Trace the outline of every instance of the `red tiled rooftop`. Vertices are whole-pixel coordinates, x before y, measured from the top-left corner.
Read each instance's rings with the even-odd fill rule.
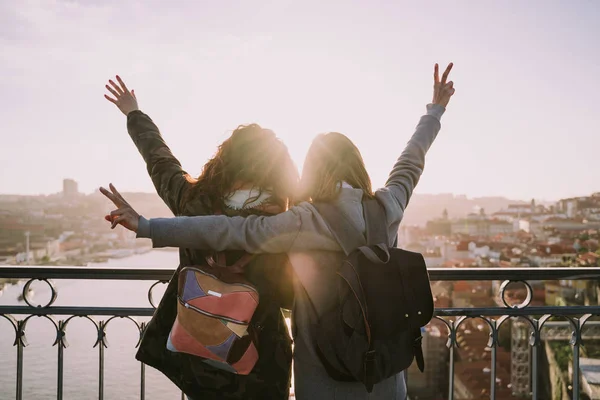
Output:
[[[457,244],[456,249],[458,251],[469,251],[468,246],[470,242],[468,241],[462,241]]]

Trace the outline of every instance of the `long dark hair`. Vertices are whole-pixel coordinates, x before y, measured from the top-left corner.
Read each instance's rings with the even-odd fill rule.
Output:
[[[232,135],[219,146],[215,155],[204,165],[201,175],[197,178],[187,177],[193,185],[181,199],[180,209],[184,210],[189,201],[200,197],[209,200],[212,207],[223,207],[223,200],[233,193],[243,185],[251,184],[259,192],[254,199],[248,199],[247,203],[252,201],[259,197],[265,189],[272,193],[272,200],[284,210],[296,191],[299,178],[298,171],[284,143],[270,130],[264,129],[257,124],[239,125]]]
[[[351,140],[343,134],[334,132],[318,135],[313,141],[306,156],[300,186],[300,193],[299,197],[305,200],[320,201],[330,201],[336,199],[340,191],[342,182],[346,182],[354,188],[360,188],[369,197],[373,196],[371,181],[366,169],[361,153]]]

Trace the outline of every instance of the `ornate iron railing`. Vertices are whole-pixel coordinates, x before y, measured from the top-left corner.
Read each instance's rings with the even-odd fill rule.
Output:
[[[151,317],[156,305],[151,292],[158,284],[167,282],[174,271],[169,269],[124,269],[64,267],[51,268],[39,267],[0,267],[0,279],[11,279],[26,280],[22,296],[27,305],[0,305],[0,316],[9,321],[14,330],[14,338],[10,339],[16,348],[17,367],[15,388],[17,400],[23,399],[23,355],[27,342],[25,334],[28,321],[34,316],[43,317],[52,322],[56,331],[55,345],[58,350],[57,389],[56,399],[63,399],[64,351],[67,345],[67,328],[71,320],[77,317],[88,319],[94,326],[98,335],[94,347],[98,347],[99,399],[104,399],[104,350],[108,345],[106,339],[106,328],[114,318],[124,318],[134,322],[141,338],[147,322],[139,322],[133,317]],[[572,399],[580,399],[580,379],[579,356],[582,343],[582,331],[586,324],[595,324],[592,317],[600,315],[600,305],[550,306],[530,306],[534,291],[530,282],[539,281],[557,281],[600,280],[600,268],[453,268],[430,268],[429,273],[432,282],[466,281],[497,281],[502,283],[498,288],[499,307],[436,308],[434,319],[440,321],[447,328],[449,356],[448,399],[453,399],[455,394],[455,376],[454,372],[455,352],[460,345],[457,339],[458,330],[467,319],[481,319],[489,328],[489,339],[487,345],[491,353],[489,397],[496,399],[496,361],[499,329],[507,320],[517,318],[524,319],[528,325],[529,339],[527,344],[531,350],[530,398],[541,399],[538,378],[538,355],[542,341],[548,336],[542,337],[542,328],[550,326],[559,327],[564,337],[565,323],[570,327],[570,344],[572,348]],[[101,280],[154,281],[148,292],[149,307],[111,307],[53,306],[58,294],[52,280],[58,279],[81,280]],[[29,297],[29,288],[33,281],[42,281],[49,285],[51,293],[50,301],[46,304],[35,306]],[[515,282],[523,283],[527,298],[520,304],[512,305],[506,295],[508,285]],[[145,399],[145,365],[140,366],[140,398]],[[560,317],[567,321],[561,324],[549,320],[553,317]]]

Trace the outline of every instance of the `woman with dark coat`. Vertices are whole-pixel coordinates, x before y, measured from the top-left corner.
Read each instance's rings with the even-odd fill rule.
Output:
[[[113,97],[105,95],[107,99],[116,105],[127,117],[127,128],[130,136],[146,163],[147,169],[157,192],[175,216],[198,216],[220,214],[227,216],[269,216],[285,211],[298,182],[298,173],[285,145],[272,132],[255,124],[239,126],[219,147],[215,156],[206,163],[200,176],[196,179],[189,176],[171,152],[153,121],[139,109],[134,91],[130,91],[117,75],[118,84],[111,80],[106,87]],[[260,301],[251,323],[258,333],[258,362],[249,375],[238,375],[210,366],[197,357],[167,350],[167,339],[176,317],[177,303],[178,273],[174,274],[153,317],[146,327],[136,358],[162,372],[192,399],[204,400],[221,399],[273,399],[288,400],[291,378],[291,340],[280,308],[291,308],[293,296],[292,275],[286,254],[255,256],[245,268],[244,275],[259,289]],[[206,265],[206,258],[213,257],[231,266],[246,253],[242,251],[228,251],[216,254],[210,249],[199,250],[181,247],[179,268],[192,265]]]

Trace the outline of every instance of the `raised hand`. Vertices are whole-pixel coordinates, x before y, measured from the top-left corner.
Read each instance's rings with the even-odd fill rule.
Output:
[[[117,85],[113,80],[109,80],[109,84],[105,85],[105,87],[115,98],[109,96],[105,94],[104,97],[109,101],[115,104],[123,114],[127,116],[131,112],[139,109],[137,101],[134,90],[129,91],[129,90],[125,84],[117,74],[116,79],[120,85]]]
[[[111,212],[110,215],[105,216],[106,221],[111,222],[111,229],[113,229],[119,224],[132,231],[137,232],[140,215],[132,208],[112,184],[109,184],[110,191],[102,187],[100,189],[101,193],[111,200],[117,209]]]
[[[453,66],[453,62],[449,64],[444,72],[440,82],[439,75],[439,67],[436,62],[434,69],[434,91],[432,103],[434,104],[438,104],[446,108],[448,104],[450,99],[455,92],[454,86],[452,81],[447,82],[448,76]]]

